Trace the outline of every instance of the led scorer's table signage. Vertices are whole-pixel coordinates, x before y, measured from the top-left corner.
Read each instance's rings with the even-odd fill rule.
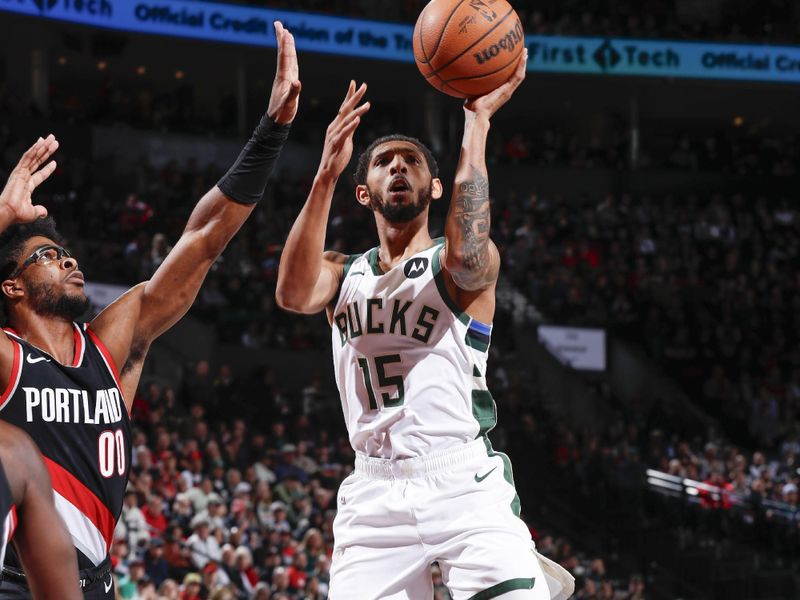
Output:
[[[0,10],[98,27],[145,33],[260,46],[275,47],[275,39],[272,22],[278,18],[293,32],[299,50],[395,61],[412,62],[413,26],[228,4],[177,0],[0,0]],[[554,73],[768,81],[780,83],[800,83],[800,47],[606,38],[540,36],[526,36],[529,52],[528,71]]]

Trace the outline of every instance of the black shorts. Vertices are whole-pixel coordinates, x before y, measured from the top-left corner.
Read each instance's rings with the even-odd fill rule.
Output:
[[[115,587],[110,560],[108,556],[101,564],[94,568],[79,571],[80,584],[85,600],[115,600]],[[25,580],[25,576],[10,570],[5,567],[0,575],[0,600],[32,600],[32,596]]]

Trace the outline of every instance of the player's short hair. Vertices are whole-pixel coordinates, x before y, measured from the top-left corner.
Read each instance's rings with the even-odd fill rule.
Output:
[[[430,149],[418,139],[400,134],[391,134],[377,139],[371,143],[359,157],[354,177],[356,184],[361,185],[365,184],[370,161],[375,148],[384,143],[395,141],[399,141],[408,142],[414,144],[424,156],[428,165],[432,178],[438,178],[438,164]]]
[[[50,217],[36,219],[32,222],[12,225],[0,234],[0,281],[5,280],[17,267],[20,261],[22,248],[30,238],[39,236],[48,238],[58,245],[63,244],[63,237],[57,232],[55,221]]]

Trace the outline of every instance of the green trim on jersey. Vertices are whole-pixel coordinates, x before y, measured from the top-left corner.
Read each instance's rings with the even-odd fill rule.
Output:
[[[343,273],[342,280],[346,278],[351,267],[355,262],[359,258],[364,254],[362,253],[358,254],[349,255],[346,260],[343,267]]]
[[[375,276],[381,276],[385,274],[385,273],[381,268],[379,264],[379,247],[376,247],[368,251],[367,255],[367,259],[372,271]]]
[[[472,318],[460,309],[450,295],[447,289],[441,264],[440,254],[444,246],[444,238],[437,238],[436,242],[441,244],[434,253],[432,261],[432,271],[437,288],[442,299],[454,315],[465,325],[469,326],[471,319]]]
[[[361,254],[357,254],[349,255],[348,256],[343,266],[343,272],[338,284],[336,294],[332,304],[335,305],[339,298],[341,294],[342,288],[344,284],[344,281],[348,275],[349,271],[352,266],[363,254],[362,252]],[[334,325],[332,322],[331,324],[332,328]]]
[[[466,345],[480,352],[487,352],[489,345],[488,343],[478,337],[478,334],[474,333],[470,328],[465,335],[465,341]]]
[[[487,453],[489,457],[498,456],[502,459],[504,466],[504,479],[515,488],[511,463],[509,457],[504,453],[494,451],[488,436],[484,436],[484,442],[487,449]],[[521,503],[518,494],[515,493],[515,496],[510,505],[515,516],[520,517],[521,511]]]
[[[519,578],[508,580],[495,585],[480,592],[470,597],[468,600],[489,600],[511,591],[520,590],[529,590],[534,588],[535,582],[535,578]]]
[[[475,365],[473,365],[473,376],[478,378],[482,377],[482,376],[477,366]]]
[[[487,390],[472,390],[472,413],[479,425],[479,432],[476,438],[484,436],[496,426],[497,422],[497,416],[496,405],[491,393]]]

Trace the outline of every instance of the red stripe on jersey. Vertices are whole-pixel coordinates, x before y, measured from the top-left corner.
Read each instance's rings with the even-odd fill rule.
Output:
[[[8,530],[6,533],[6,541],[10,541],[14,535],[18,522],[16,507],[15,505],[12,505],[9,512],[9,525]]]
[[[21,344],[13,340],[11,340],[14,346],[14,356],[11,374],[10,375],[7,386],[0,399],[0,410],[2,410],[13,394],[17,387],[20,378],[22,367],[22,362],[23,352]]]
[[[105,360],[118,387],[122,395],[122,388],[120,376],[115,363],[110,353],[106,347],[96,334],[89,328],[87,328],[87,332]]]
[[[81,364],[84,352],[84,345],[85,343],[83,337],[77,324],[73,323],[74,329],[74,354],[73,358],[72,367],[77,367]]]
[[[94,524],[105,540],[107,548],[111,546],[115,524],[115,519],[108,507],[88,488],[73,475],[63,467],[47,457],[43,456],[51,478],[53,489],[72,504]]]
[[[129,407],[125,399],[120,376],[112,356],[104,344],[94,332],[88,326],[86,330],[91,339],[100,352],[115,381],[120,393],[120,396],[125,404],[128,415],[130,418],[132,405]]]

